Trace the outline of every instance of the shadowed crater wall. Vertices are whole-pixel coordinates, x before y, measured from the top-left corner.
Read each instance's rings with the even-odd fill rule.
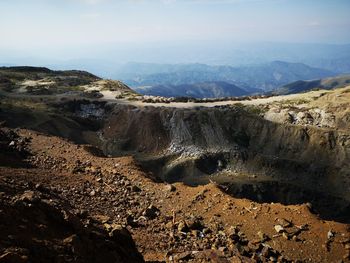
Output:
[[[349,192],[350,178],[349,158],[350,150],[350,135],[344,131],[275,123],[264,119],[258,114],[248,112],[239,107],[198,108],[186,109],[158,107],[137,107],[121,105],[115,105],[109,116],[101,133],[102,147],[106,155],[116,156],[133,153],[143,167],[153,172],[159,179],[169,182],[182,181],[189,185],[204,184],[211,180],[226,186],[230,194],[262,202],[278,202],[289,204],[312,202],[316,210],[325,217],[349,218],[350,190]]]

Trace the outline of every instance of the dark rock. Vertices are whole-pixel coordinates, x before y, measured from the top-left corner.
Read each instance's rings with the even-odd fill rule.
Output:
[[[126,219],[127,225],[131,226],[132,227],[137,227],[138,225],[137,220],[136,222],[133,216],[129,214]]]
[[[201,218],[193,216],[191,218],[186,220],[187,225],[190,230],[202,230],[204,227],[201,221]]]
[[[134,192],[141,192],[141,190],[138,186],[134,185],[131,187],[131,191]]]
[[[181,232],[185,232],[185,233],[189,231],[189,227],[187,225],[185,221],[180,221],[178,224],[178,231]]]
[[[151,205],[143,212],[143,216],[144,216],[150,219],[153,219],[159,216],[159,212],[160,212],[158,208],[153,205]]]
[[[269,258],[271,255],[271,249],[268,247],[266,246],[265,245],[261,251],[261,255],[266,258]]]

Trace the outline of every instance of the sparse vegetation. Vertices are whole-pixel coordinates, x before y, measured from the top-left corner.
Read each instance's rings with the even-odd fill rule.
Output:
[[[68,92],[83,92],[84,90],[85,89],[81,86],[60,86],[57,84],[51,84],[53,85],[45,86],[40,86],[42,85],[34,86],[27,86],[26,89],[29,94],[36,95],[47,95],[62,94]]]
[[[81,71],[52,71],[46,68],[22,67],[0,67],[0,88],[7,92],[14,92],[22,87],[30,94],[35,95],[46,95],[61,94],[67,92],[79,92],[84,90],[83,85],[91,84],[93,82],[99,79],[99,78],[89,73]],[[32,82],[28,85],[26,83],[28,82]]]
[[[132,91],[128,86],[123,83],[119,81],[110,80],[106,80],[103,82],[103,86],[101,90],[116,91],[124,91],[128,93],[132,93]]]
[[[260,116],[264,115],[264,114],[268,109],[269,108],[261,105],[248,105],[241,103],[236,103],[232,105],[233,108],[246,112],[249,114],[254,115]]]

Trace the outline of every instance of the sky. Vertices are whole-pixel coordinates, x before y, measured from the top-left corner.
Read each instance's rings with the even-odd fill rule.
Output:
[[[238,43],[266,41],[279,42],[308,43],[334,43],[339,44],[350,43],[350,0],[0,0],[0,52],[15,52],[35,55],[40,53],[60,55],[69,57],[69,51],[85,50],[97,54],[99,49],[112,45],[119,47],[131,45],[135,47],[177,43],[183,44],[197,42],[214,43]]]

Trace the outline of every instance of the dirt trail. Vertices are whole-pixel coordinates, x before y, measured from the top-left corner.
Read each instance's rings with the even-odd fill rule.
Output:
[[[312,91],[305,93],[276,96],[265,98],[260,98],[236,101],[231,100],[211,102],[179,102],[161,103],[143,102],[142,100],[135,98],[118,98],[122,94],[122,90],[110,90],[104,89],[105,80],[98,80],[90,85],[82,86],[86,91],[97,90],[104,96],[99,100],[125,105],[130,105],[140,107],[152,106],[157,107],[189,108],[202,107],[217,107],[237,104],[250,105],[265,105],[277,102],[302,100],[311,101],[329,94],[333,97],[334,93],[338,97],[341,92],[350,88],[349,86],[335,90],[322,90]],[[38,95],[24,94],[22,86],[19,92],[13,93],[5,92],[0,89],[0,95],[4,95],[13,98],[19,98],[48,99],[53,99],[53,96],[56,100],[67,99],[77,99],[81,98],[81,94],[75,93],[60,94],[55,96],[47,95]],[[37,82],[32,81],[28,81],[24,83],[32,84]],[[41,85],[45,84],[49,84],[52,82],[40,82]]]
[[[329,93],[334,93],[334,91],[319,90],[317,91],[312,91],[307,93],[286,95],[280,96],[276,96],[265,98],[261,98],[248,100],[236,101],[230,101],[204,102],[197,102],[199,103],[191,102],[181,102],[159,103],[153,103],[143,102],[138,100],[116,99],[117,93],[112,91],[100,91],[104,95],[103,99],[121,104],[124,104],[136,106],[143,106],[166,107],[184,108],[205,107],[213,107],[231,105],[240,103],[246,105],[262,105],[271,103],[276,102],[296,100],[305,100],[319,98],[321,95]],[[349,86],[344,89],[350,88]],[[343,89],[339,89],[339,91],[343,90]]]

